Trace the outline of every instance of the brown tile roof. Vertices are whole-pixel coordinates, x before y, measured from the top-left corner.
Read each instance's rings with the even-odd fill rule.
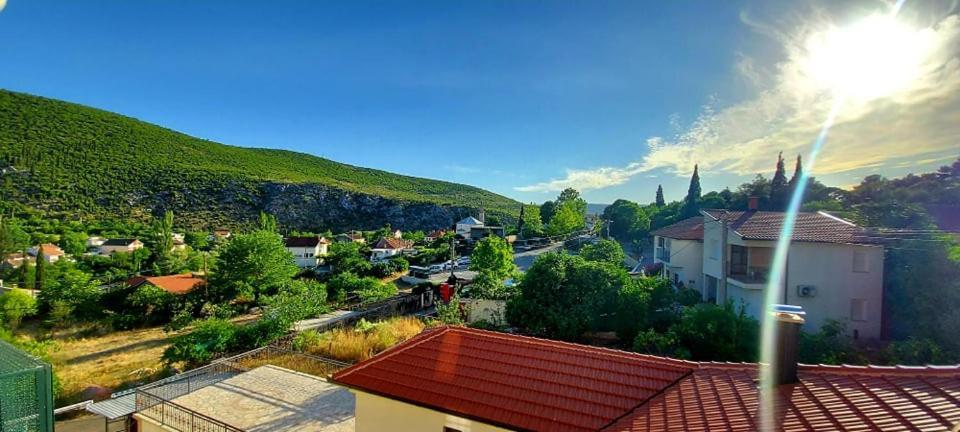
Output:
[[[866,231],[852,223],[823,212],[800,212],[797,216],[792,237],[793,241],[833,243],[847,243],[864,244],[879,243],[876,239],[869,236]],[[749,240],[769,240],[774,241],[779,239],[786,213],[781,212],[710,210],[704,210],[710,217],[718,221],[726,220],[729,227],[744,239]]]
[[[445,235],[445,231],[443,230],[434,230],[425,236],[425,237],[430,238],[436,238],[441,237]]]
[[[652,234],[656,236],[682,240],[703,240],[704,231],[703,230],[703,216],[695,216],[655,230]]]
[[[386,237],[380,239],[373,248],[376,249],[408,249],[413,247],[413,241],[409,240],[399,239],[391,237]]]
[[[938,367],[896,367],[816,366],[800,365],[798,384],[779,387],[775,392],[774,417],[779,430],[798,431],[835,430],[947,430],[960,424],[960,366]],[[620,432],[685,431],[751,431],[759,429],[758,418],[759,394],[756,382],[758,367],[752,364],[728,364],[704,363],[692,374],[609,427],[602,430]]]
[[[128,281],[128,285],[135,287],[147,283],[162,289],[172,294],[184,294],[200,286],[205,282],[202,278],[196,277],[190,274],[179,274],[175,275],[152,277],[144,277],[142,276],[133,278]]]
[[[600,348],[459,327],[446,327],[423,333],[371,359],[339,372],[333,377],[334,381],[349,387],[510,429],[564,431],[595,431],[610,423],[691,372],[695,363]]]

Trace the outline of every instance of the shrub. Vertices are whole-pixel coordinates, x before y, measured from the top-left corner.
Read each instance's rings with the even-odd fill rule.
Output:
[[[194,329],[189,333],[174,337],[171,346],[166,349],[163,355],[163,360],[169,363],[183,362],[189,367],[205,364],[217,357],[224,355],[235,344],[234,339],[237,332],[236,326],[229,321],[215,318],[211,318],[197,322]]]
[[[37,312],[37,302],[31,295],[24,291],[18,290],[12,290],[4,294],[0,295],[0,316],[10,329],[16,329],[19,325],[24,317],[31,316]]]
[[[894,364],[918,365],[935,364],[946,364],[955,362],[957,360],[949,355],[933,340],[926,338],[908,338],[910,339],[890,343],[886,349],[886,353],[889,363]]]
[[[344,361],[353,362],[365,360],[382,351],[396,344],[404,341],[420,333],[425,326],[419,319],[412,317],[398,317],[384,321],[373,323],[362,320],[353,328],[340,328],[322,333],[311,331],[300,333],[294,340],[293,344],[296,349],[312,354]]]

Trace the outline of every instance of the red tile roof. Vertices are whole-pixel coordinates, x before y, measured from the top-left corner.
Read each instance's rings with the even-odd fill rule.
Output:
[[[335,374],[332,380],[355,389],[490,424],[516,430],[639,432],[644,431],[757,431],[759,396],[757,384],[758,364],[696,363],[520,336],[456,327],[446,327],[426,332],[383,353]],[[913,367],[799,365],[799,383],[778,387],[775,393],[776,430],[798,431],[829,430],[947,430],[960,424],[960,365]]]
[[[333,378],[336,382],[359,390],[511,429],[563,431],[596,431],[643,403],[691,372],[695,363],[600,348],[459,327],[446,327],[423,333],[371,359],[337,373]]]
[[[798,374],[800,380],[798,384],[779,387],[776,392],[775,420],[779,425],[778,430],[799,431],[830,430],[938,430],[945,431],[960,424],[960,366],[936,367],[895,367],[815,366],[801,365]],[[687,430],[691,431],[752,431],[758,429],[759,393],[756,382],[758,367],[752,364],[728,364],[704,363],[692,374],[603,431],[634,432]]]
[[[797,216],[792,237],[792,241],[835,243],[852,243],[861,244],[878,243],[861,228],[852,223],[823,212],[812,213],[808,212],[800,212]],[[779,239],[785,216],[784,212],[749,211],[706,210],[707,215],[718,221],[726,220],[729,227],[746,240],[769,240],[773,241]]]
[[[135,287],[144,283],[148,283],[164,290],[172,294],[184,294],[198,287],[204,283],[204,279],[196,277],[190,274],[180,274],[176,275],[153,277],[144,277],[142,276],[133,278],[128,281],[128,285]]]
[[[653,232],[653,235],[667,238],[683,240],[703,240],[704,233],[703,228],[703,216],[695,216],[661,228]]]
[[[408,249],[413,247],[413,241],[409,240],[399,239],[390,237],[386,237],[380,239],[373,248],[376,249]]]

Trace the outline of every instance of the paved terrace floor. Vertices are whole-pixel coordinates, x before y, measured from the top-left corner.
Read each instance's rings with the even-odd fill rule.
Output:
[[[354,431],[355,398],[348,390],[313,376],[270,365],[262,366],[173,400],[177,404],[249,432],[272,431],[301,431],[350,432]]]

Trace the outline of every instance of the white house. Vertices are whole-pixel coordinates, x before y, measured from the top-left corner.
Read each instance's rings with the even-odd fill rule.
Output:
[[[109,255],[115,253],[129,253],[135,251],[144,247],[144,245],[139,239],[121,238],[107,240],[101,244],[99,251],[101,255]]]
[[[683,286],[694,289],[700,290],[703,284],[703,217],[698,215],[659,229],[653,232],[654,240],[654,263],[660,263],[663,268],[663,276],[671,280],[675,286]]]
[[[311,236],[307,237],[290,237],[285,239],[285,246],[288,251],[292,253],[298,266],[302,268],[307,268],[316,267],[323,256],[327,255],[328,251],[329,242],[326,238],[319,236]]]
[[[424,240],[427,243],[432,243],[445,235],[446,231],[442,230],[435,230],[425,235]]]
[[[880,336],[883,289],[883,247],[865,234],[864,230],[849,222],[823,212],[798,214],[793,233],[782,282],[778,283],[775,302],[801,306],[807,312],[805,331],[816,331],[828,320],[845,321],[849,333],[858,338],[875,338]],[[702,259],[703,283],[699,285],[704,298],[721,303],[729,299],[744,305],[748,314],[760,318],[776,243],[781,234],[785,213],[750,210],[746,211],[704,210]],[[676,257],[677,246],[674,241],[670,252]]]
[[[392,234],[393,238],[398,239],[402,239],[402,231],[398,229],[399,230],[395,230]]]
[[[96,249],[100,247],[107,239],[103,237],[99,236],[89,236],[86,242],[86,247],[89,249]]]
[[[32,247],[27,250],[27,254],[32,257],[37,258],[42,253],[44,260],[48,263],[55,263],[65,256],[64,251],[56,245],[47,243]]]
[[[472,229],[476,227],[483,227],[484,223],[478,219],[471,216],[458,221],[455,225],[455,233],[464,237],[468,237]]]
[[[374,246],[371,250],[371,261],[380,261],[394,256],[401,255],[405,251],[413,249],[413,242],[409,240],[398,239],[391,237],[386,238],[381,238]]]

